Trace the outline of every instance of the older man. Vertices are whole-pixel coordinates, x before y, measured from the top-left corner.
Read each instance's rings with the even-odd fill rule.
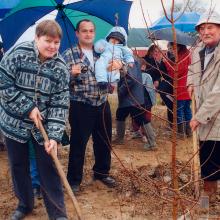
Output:
[[[213,199],[213,194],[214,196],[217,190],[217,182],[220,178],[220,174],[219,170],[220,164],[220,113],[220,73],[219,75],[220,67],[220,15],[214,12],[212,13],[209,12],[202,15],[196,27],[202,41],[194,51],[192,58],[192,64],[190,67],[188,74],[188,90],[191,96],[193,91],[194,91],[196,103],[196,113],[191,120],[190,125],[193,131],[197,129],[199,138],[200,150],[201,174],[204,181],[204,193]]]

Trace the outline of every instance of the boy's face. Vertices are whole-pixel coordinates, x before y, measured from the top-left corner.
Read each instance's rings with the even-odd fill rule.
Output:
[[[119,40],[114,38],[110,38],[109,41],[109,43],[114,44],[112,45],[119,44],[120,44],[120,41]]]
[[[146,65],[144,64],[141,65],[141,70],[144,71],[146,70]]]

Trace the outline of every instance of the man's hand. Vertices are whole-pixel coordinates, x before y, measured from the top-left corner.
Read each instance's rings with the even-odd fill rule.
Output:
[[[191,99],[194,91],[194,89],[193,85],[189,85],[187,88],[188,93],[190,97]]]
[[[57,155],[57,150],[58,146],[56,141],[51,139],[50,140],[44,143],[44,146],[47,153],[50,154],[52,150],[54,150],[56,155]]]
[[[114,71],[115,70],[120,70],[121,69],[123,65],[121,61],[119,60],[114,60],[110,62],[108,68],[106,69],[110,72]]]
[[[43,119],[39,110],[36,106],[31,112],[30,111],[29,117],[34,123],[39,130],[39,120],[43,120]]]
[[[71,68],[71,74],[76,77],[77,76],[81,73],[81,65],[79,64],[74,64],[76,65],[72,65]]]
[[[192,119],[190,122],[190,126],[193,132],[194,131],[195,131],[200,124],[200,122],[195,119]]]

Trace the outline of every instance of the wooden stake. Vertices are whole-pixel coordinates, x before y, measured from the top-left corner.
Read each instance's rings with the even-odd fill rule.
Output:
[[[197,134],[196,130],[194,131],[193,132],[193,152],[194,156],[193,161],[193,166],[194,180],[195,194],[195,198],[198,199],[199,197],[200,192],[199,183],[199,168],[200,170],[199,163],[199,152],[197,138]],[[195,96],[193,92],[192,97],[192,115],[194,116],[196,112],[196,109]]]
[[[80,220],[84,219],[82,217],[81,211],[80,209],[77,201],[69,184],[66,178],[66,176],[62,168],[62,166],[59,160],[58,159],[56,154],[53,148],[50,154],[54,162],[59,175],[64,186],[67,191],[67,193],[69,196],[75,209],[79,220]],[[48,136],[45,130],[41,121],[39,119],[39,129],[43,137],[45,142],[50,140],[49,139]]]

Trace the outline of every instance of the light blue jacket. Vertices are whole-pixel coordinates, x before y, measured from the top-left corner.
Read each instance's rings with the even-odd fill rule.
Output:
[[[107,68],[109,64],[112,60],[118,60],[122,61],[126,63],[134,63],[134,60],[132,52],[128,47],[121,44],[114,45],[110,43],[103,39],[99,40],[95,44],[94,48],[96,52],[100,54],[100,58],[96,61],[95,68],[95,75],[97,82],[109,82],[111,83],[119,81],[120,77],[120,75],[119,71],[115,71],[109,72],[108,73]],[[127,35],[125,31],[122,27],[116,27],[112,28],[108,34],[108,35],[112,32],[118,31],[118,32],[122,33],[125,37],[125,39],[127,39]]]
[[[155,105],[156,103],[156,94],[152,78],[153,77],[149,76],[151,75],[145,72],[142,72],[142,80],[143,84],[149,95],[151,100],[152,105]]]

